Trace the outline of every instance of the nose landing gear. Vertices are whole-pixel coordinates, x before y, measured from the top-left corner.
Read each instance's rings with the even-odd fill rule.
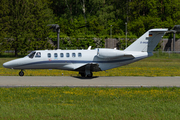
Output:
[[[19,76],[24,76],[24,73],[22,69],[19,73]]]

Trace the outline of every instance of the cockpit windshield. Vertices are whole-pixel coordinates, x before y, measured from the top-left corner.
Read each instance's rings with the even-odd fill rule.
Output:
[[[30,58],[33,58],[36,52],[32,51],[34,52],[32,52],[28,55],[26,55]]]

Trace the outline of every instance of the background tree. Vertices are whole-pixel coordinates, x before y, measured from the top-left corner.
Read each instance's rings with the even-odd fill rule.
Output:
[[[4,3],[6,11],[7,12],[3,12],[2,16],[4,16],[1,23],[5,23],[2,28],[4,29],[2,31],[6,33],[6,34],[2,36],[7,39],[1,39],[1,46],[2,46],[6,47],[4,48],[5,50],[9,48],[10,50],[14,50],[15,52],[15,56],[17,56],[19,51],[23,52],[27,52],[27,50],[31,50],[49,47],[45,45],[47,42],[47,32],[48,34],[47,29],[49,29],[45,27],[48,23],[50,19],[51,15],[51,10],[47,8],[49,7],[47,5],[48,1],[46,0],[4,0],[2,6]]]
[[[130,5],[129,22],[130,22],[129,26],[129,30],[138,36],[142,35],[144,32],[150,29],[155,28],[171,28],[176,24],[180,24],[179,15],[180,15],[180,11],[179,4],[180,6],[179,0],[147,0],[143,1],[139,0],[134,0],[128,5]]]
[[[180,4],[179,0],[114,0],[1,0],[0,5],[0,51],[9,50],[14,50],[17,57],[18,51],[26,52],[27,50],[42,49],[49,48],[50,46],[47,42],[47,38],[50,38],[54,41],[56,41],[56,33],[50,32],[48,30],[47,24],[59,24],[61,32],[60,31],[60,37],[64,40],[67,40],[63,38],[68,38],[72,39],[71,45],[67,44],[70,42],[62,41],[60,42],[63,43],[63,47],[72,46],[82,46],[87,47],[83,44],[93,45],[92,38],[106,38],[110,37],[110,30],[112,24],[112,37],[120,38],[125,37],[125,22],[127,22],[128,27],[128,37],[138,37],[148,30],[154,28],[171,28],[175,25],[180,23]],[[89,42],[78,42],[84,38]]]

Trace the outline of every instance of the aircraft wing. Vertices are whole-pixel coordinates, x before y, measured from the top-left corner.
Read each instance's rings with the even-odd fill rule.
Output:
[[[96,63],[88,63],[86,64],[81,66],[75,69],[75,71],[85,71],[86,67],[88,66],[90,69],[90,71],[101,71],[101,70],[98,64]]]

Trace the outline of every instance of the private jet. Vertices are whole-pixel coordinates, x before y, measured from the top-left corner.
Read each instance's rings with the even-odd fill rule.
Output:
[[[162,38],[163,36],[168,30],[168,29],[163,28],[165,29],[150,29],[134,42],[124,50],[101,48],[91,49],[91,45],[88,49],[84,50],[59,50],[61,49],[53,50],[37,50],[33,51],[29,54],[23,58],[17,59],[5,63],[2,65],[6,68],[15,69],[20,69],[19,76],[24,76],[24,72],[22,72],[26,69],[57,69],[74,71],[78,71],[81,76],[84,77],[92,77],[94,72],[100,71],[104,71],[110,69],[125,65],[135,62],[153,55],[153,51],[156,46]]]

